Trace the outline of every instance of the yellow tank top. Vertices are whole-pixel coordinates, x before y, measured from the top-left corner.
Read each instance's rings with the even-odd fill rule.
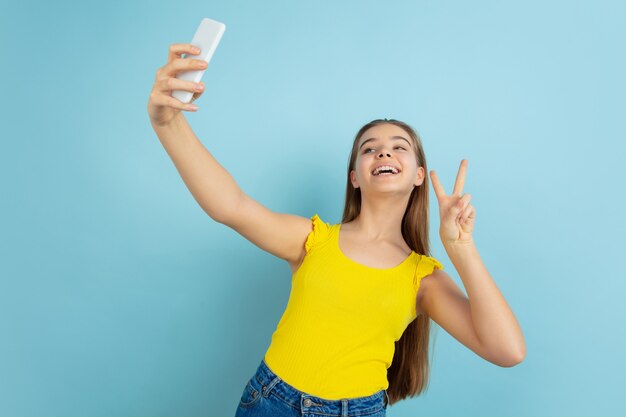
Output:
[[[443,269],[442,264],[434,258],[412,252],[404,261],[395,267],[384,269],[369,267],[353,261],[341,252],[338,242],[340,224],[331,225],[323,222],[316,213],[312,218],[312,230],[305,243],[306,254],[300,268],[293,274],[290,296],[285,310],[273,334],[264,359],[269,368],[286,383],[303,392],[330,400],[368,396],[388,387],[387,370],[391,365],[395,347],[394,342],[399,340],[405,329],[416,317],[416,297],[421,279],[436,268]]]

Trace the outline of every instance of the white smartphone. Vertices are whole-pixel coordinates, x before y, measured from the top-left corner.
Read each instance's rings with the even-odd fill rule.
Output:
[[[205,69],[182,72],[178,73],[176,78],[186,81],[190,81],[199,83],[217,47],[225,30],[225,24],[208,18],[203,18],[200,23],[192,40],[190,43],[200,49],[200,54],[185,54],[184,59],[190,57],[194,59],[201,59],[207,62],[207,66]],[[189,103],[194,93],[190,91],[178,90],[172,90],[172,96],[184,103]]]

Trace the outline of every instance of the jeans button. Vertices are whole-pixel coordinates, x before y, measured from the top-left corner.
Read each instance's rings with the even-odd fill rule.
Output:
[[[304,401],[304,405],[307,407],[309,407],[311,405],[312,401],[308,398],[307,397]]]

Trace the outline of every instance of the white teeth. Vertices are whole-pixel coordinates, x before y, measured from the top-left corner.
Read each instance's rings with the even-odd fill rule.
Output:
[[[390,166],[381,166],[377,168],[371,173],[376,176],[379,175],[381,175],[378,173],[382,170],[391,170],[393,174],[395,174],[399,173],[399,171],[396,167]],[[383,175],[390,175],[388,174],[382,174]]]

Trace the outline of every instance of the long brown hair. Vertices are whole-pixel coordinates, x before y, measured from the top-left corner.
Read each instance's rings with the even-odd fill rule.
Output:
[[[350,172],[355,169],[355,163],[357,156],[359,138],[371,127],[382,124],[393,124],[405,130],[412,140],[412,146],[416,156],[417,166],[424,168],[425,176],[421,186],[415,186],[412,191],[402,221],[402,235],[409,247],[417,253],[430,256],[429,243],[429,204],[428,200],[429,192],[428,171],[420,137],[408,124],[394,119],[376,119],[364,125],[355,136],[348,164],[346,197],[342,219],[342,223],[347,223],[358,217],[361,209],[361,188],[354,188],[350,180]],[[387,373],[389,384],[387,391],[389,398],[389,403],[393,404],[406,398],[420,395],[426,388],[429,377],[429,354],[430,317],[420,313],[408,326],[399,340],[395,342],[395,350],[392,363]]]

